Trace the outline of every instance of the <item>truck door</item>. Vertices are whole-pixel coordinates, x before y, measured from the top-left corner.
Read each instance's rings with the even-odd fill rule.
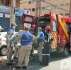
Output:
[[[68,29],[69,39],[69,45],[71,49],[71,23],[68,23],[70,24],[66,24],[68,25]],[[71,50],[70,49],[70,51],[71,51]]]

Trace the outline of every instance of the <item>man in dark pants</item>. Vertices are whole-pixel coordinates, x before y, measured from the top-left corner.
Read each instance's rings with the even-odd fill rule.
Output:
[[[37,35],[38,43],[38,58],[40,63],[42,60],[42,56],[41,56],[44,43],[45,38],[44,33],[45,32],[43,32],[41,27],[38,27],[38,37]]]
[[[48,65],[50,60],[50,53],[51,45],[50,47],[52,39],[51,38],[51,32],[49,28],[47,28],[44,33],[45,35],[45,40],[44,47],[42,51],[43,58],[42,61],[43,65]]]

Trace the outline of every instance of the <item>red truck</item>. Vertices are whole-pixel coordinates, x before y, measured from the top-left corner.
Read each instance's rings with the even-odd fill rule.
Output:
[[[46,26],[50,26],[51,34],[52,39],[53,38],[52,44],[51,45],[52,51],[58,51],[59,49],[59,52],[69,52],[70,50],[71,34],[71,18],[69,17],[62,16],[54,13],[48,13],[50,14],[46,14],[42,16],[38,17],[37,21],[38,19],[37,24],[37,25],[42,27],[44,30]]]

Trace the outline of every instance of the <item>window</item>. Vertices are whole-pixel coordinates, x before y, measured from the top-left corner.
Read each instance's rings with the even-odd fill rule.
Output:
[[[31,4],[31,1],[28,1],[29,4]]]
[[[3,13],[0,13],[0,17],[3,17]]]
[[[54,29],[52,29],[54,32],[57,31],[57,26],[56,21],[53,21],[52,24],[52,28]]]
[[[35,11],[35,8],[32,8],[32,11]]]
[[[5,18],[10,18],[10,14],[5,14]]]
[[[50,25],[50,17],[40,17],[38,20],[38,24],[39,26],[43,26]]]
[[[69,13],[65,13],[65,16],[69,16],[71,14]]]
[[[43,11],[45,8],[46,7],[42,7]]]
[[[64,6],[64,4],[60,4],[60,6]]]
[[[8,6],[10,5],[11,1],[12,0],[2,0],[2,4]]]

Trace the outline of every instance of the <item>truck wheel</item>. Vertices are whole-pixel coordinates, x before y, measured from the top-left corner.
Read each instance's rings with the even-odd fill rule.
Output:
[[[7,47],[2,47],[1,49],[1,53],[3,56],[7,55]]]

